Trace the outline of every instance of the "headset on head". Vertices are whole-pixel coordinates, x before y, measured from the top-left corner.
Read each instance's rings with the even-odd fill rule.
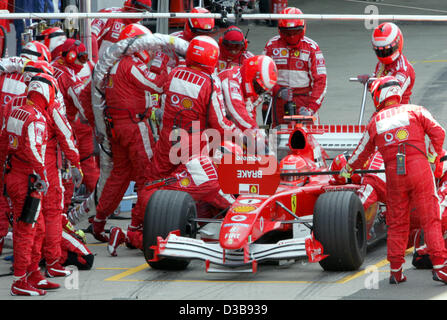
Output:
[[[71,49],[67,51],[62,53],[62,55],[65,59],[65,60],[68,64],[72,64],[75,63],[75,62],[78,57],[79,53],[75,50],[74,51],[73,46]],[[79,47],[82,43],[80,40],[76,40],[74,43],[74,47]]]
[[[241,32],[244,37],[244,49],[242,50],[246,51],[248,46],[248,42],[242,30],[238,28],[234,27],[229,27],[219,39],[219,46],[222,46],[223,42],[223,40],[226,34],[231,31],[236,31]]]

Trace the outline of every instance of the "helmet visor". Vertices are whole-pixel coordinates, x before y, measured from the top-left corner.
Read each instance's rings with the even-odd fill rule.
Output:
[[[222,43],[227,50],[233,54],[237,54],[243,50],[244,48],[245,47],[243,42],[235,41],[223,40]]]
[[[253,83],[253,87],[256,94],[259,95],[263,94],[266,90],[262,87],[258,81],[258,80],[259,79],[255,78],[252,83]]]
[[[283,27],[279,27],[279,29],[283,35],[288,36],[292,36],[301,35],[304,31],[304,26],[296,26],[298,27],[289,28]]]
[[[88,60],[88,53],[86,52],[82,52],[77,55],[77,59],[78,59],[80,63],[85,64]]]
[[[398,49],[399,48],[399,44],[397,43],[393,43],[393,44],[386,46],[381,47],[373,46],[373,48],[378,58],[385,58],[390,56],[394,54]]]

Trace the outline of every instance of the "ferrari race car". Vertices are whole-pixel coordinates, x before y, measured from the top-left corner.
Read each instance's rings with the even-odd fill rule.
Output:
[[[356,193],[361,185],[350,183],[339,185],[332,183],[332,176],[339,173],[330,171],[331,153],[353,150],[366,127],[361,125],[317,125],[312,122],[313,117],[299,116],[290,116],[289,123],[277,129],[278,153],[286,150],[291,160],[279,170],[276,156],[239,156],[224,157],[218,168],[219,181],[223,192],[238,195],[236,200],[225,213],[223,218],[205,219],[197,217],[196,206],[191,196],[181,191],[157,190],[148,202],[144,223],[144,256],[150,266],[157,269],[178,270],[186,268],[192,258],[204,261],[207,272],[256,272],[259,263],[267,261],[288,261],[308,258],[309,262],[318,262],[324,270],[347,271],[358,269],[364,261],[367,246],[387,235],[385,223],[380,214],[384,207],[376,205],[365,214],[362,203]]]

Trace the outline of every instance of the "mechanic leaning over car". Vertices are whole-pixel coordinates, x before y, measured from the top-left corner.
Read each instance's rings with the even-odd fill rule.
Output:
[[[244,35],[242,30],[236,26],[231,26],[225,30],[223,34],[219,39],[219,43],[220,53],[219,59],[217,67],[217,71],[219,72],[225,69],[228,69],[234,66],[241,66],[246,59],[255,56],[251,52],[247,50],[248,42]]]
[[[273,120],[273,124],[284,123],[283,116],[295,114],[304,115],[315,115],[320,108],[326,94],[327,86],[327,78],[325,60],[323,54],[315,41],[305,36],[306,28],[305,20],[301,19],[280,19],[278,22],[279,35],[269,40],[264,49],[263,54],[271,57],[276,63],[278,70],[278,82],[273,91],[273,98],[278,94],[281,88],[285,88],[289,89],[287,101],[278,98],[276,113],[272,113]],[[281,12],[281,14],[303,14],[300,9],[293,7],[288,7]]]
[[[377,78],[388,76],[393,76],[398,80],[402,89],[402,104],[410,103],[410,99],[415,81],[416,75],[413,67],[402,52],[404,41],[403,35],[398,26],[390,22],[385,22],[376,27],[372,34],[372,46],[379,61],[376,66],[374,73],[370,75],[368,74],[358,76],[359,80],[364,84],[370,77]]]
[[[390,263],[390,283],[395,284],[406,281],[402,268],[408,238],[410,223],[410,208],[417,208],[413,214],[418,215],[424,233],[425,239],[433,266],[433,280],[447,283],[447,251],[445,247],[442,231],[438,200],[436,196],[434,177],[425,150],[425,133],[429,136],[434,149],[438,155],[442,154],[445,135],[445,131],[426,109],[421,106],[400,104],[402,93],[400,85],[396,78],[389,76],[376,79],[371,85],[371,92],[377,111],[372,117],[358,145],[345,166],[340,172],[341,177],[349,178],[355,169],[361,168],[370,155],[374,152],[376,147],[383,157],[386,173],[387,223],[388,227],[387,246],[387,258]]]
[[[152,173],[154,179],[164,178],[174,171],[180,163],[184,163],[193,155],[201,154],[208,143],[201,138],[203,130],[211,128],[217,130],[221,138],[226,134],[232,134],[237,137],[241,135],[241,130],[225,116],[225,109],[221,87],[221,81],[214,72],[218,60],[219,52],[218,44],[213,38],[206,36],[199,36],[190,41],[186,54],[186,66],[180,66],[172,70],[164,89],[166,96],[162,121],[162,128],[154,151]],[[171,131],[173,131],[174,137],[170,139]]]
[[[105,242],[109,240],[104,231],[104,227],[107,219],[118,206],[131,181],[135,181],[138,195],[144,189],[144,183],[150,179],[145,174],[150,167],[155,141],[148,120],[151,115],[152,109],[159,96],[163,91],[163,86],[167,79],[168,75],[166,66],[160,66],[154,63],[154,68],[147,67],[152,57],[148,51],[144,50],[132,55],[125,56],[116,63],[108,76],[105,93],[106,106],[104,112],[107,122],[108,138],[111,144],[113,167],[110,175],[107,179],[96,209],[96,214],[92,223],[93,235],[97,240]],[[148,28],[138,24],[130,24],[124,28],[118,40],[140,37],[152,33]],[[137,202],[132,211],[132,220],[128,230],[138,229],[141,225],[144,214],[145,204],[141,204],[141,198],[139,195]]]
[[[257,55],[244,60],[241,66],[234,66],[225,70],[221,71],[218,75],[222,83],[222,90],[224,98],[227,116],[232,121],[242,130],[250,129],[254,130],[259,128],[256,114],[257,108],[263,101],[263,93],[271,91],[276,84],[278,74],[276,66],[274,62],[270,57],[263,55]]]

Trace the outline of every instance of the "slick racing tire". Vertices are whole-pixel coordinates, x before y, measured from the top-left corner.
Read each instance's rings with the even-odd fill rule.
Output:
[[[194,220],[197,215],[195,203],[191,195],[185,192],[172,190],[158,190],[153,194],[148,202],[145,213],[143,229],[143,250],[146,261],[152,268],[164,270],[184,270],[189,264],[190,260],[178,260],[171,258],[162,258],[158,261],[154,262],[149,261],[153,258],[154,250],[149,247],[157,245],[157,237],[161,237],[165,239],[171,231],[180,230],[180,236],[196,238],[196,226]]]
[[[367,242],[366,235],[366,222],[362,203],[356,194],[350,191],[338,191],[324,193],[320,195],[314,207],[313,220],[314,233],[315,237],[323,246],[323,253],[330,255],[319,262],[323,269],[327,271],[348,271],[357,270],[363,263],[366,253]]]

